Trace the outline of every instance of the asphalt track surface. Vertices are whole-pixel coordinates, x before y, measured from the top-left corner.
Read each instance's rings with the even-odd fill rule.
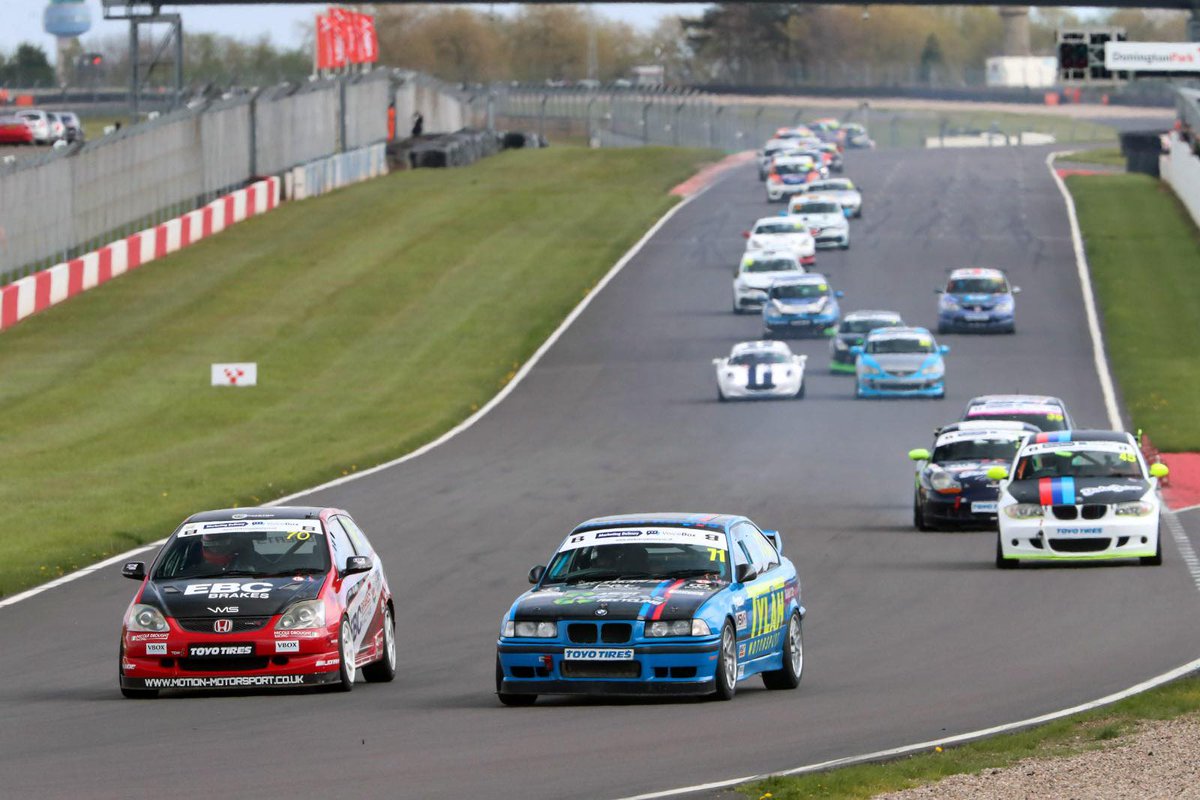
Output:
[[[157,701],[122,700],[116,688],[117,629],[135,586],[111,568],[0,611],[0,796],[95,798],[159,795],[211,798],[215,793],[444,798],[609,798],[774,770],[946,736],[1044,713],[1100,697],[1196,658],[1200,600],[1170,536],[1163,538],[1167,564],[1036,568],[1000,572],[993,567],[994,533],[916,533],[911,527],[912,447],[929,445],[933,426],[956,417],[969,395],[1024,390],[1062,395],[1082,423],[1105,423],[1062,202],[1043,163],[1045,150],[852,152],[848,171],[865,189],[865,218],[852,222],[853,248],[819,255],[817,264],[845,294],[844,308],[893,308],[916,324],[934,322],[935,287],[949,267],[980,264],[1004,267],[1021,287],[1016,336],[949,336],[947,400],[855,401],[848,378],[828,374],[825,341],[797,343],[811,358],[807,400],[719,405],[709,359],[758,334],[758,318],[730,314],[730,280],[748,222],[770,212],[751,167],[741,168],[682,210],[602,293],[512,395],[472,429],[418,459],[307,499],[350,508],[374,540],[390,575],[398,612],[401,672],[391,685],[361,684],[350,694],[165,695]],[[743,513],[784,533],[784,551],[799,565],[806,607],[806,676],[797,692],[767,692],[756,678],[743,683],[734,702],[542,699],[532,708],[504,709],[493,697],[494,643],[500,616],[571,525],[592,515],[651,510]]]

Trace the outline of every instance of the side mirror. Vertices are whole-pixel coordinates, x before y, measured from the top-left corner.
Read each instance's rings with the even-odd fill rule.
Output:
[[[993,466],[987,470],[986,475],[988,479],[997,481],[1007,479],[1009,476],[1009,472],[1007,467],[999,466]]]
[[[849,352],[854,355],[860,355],[864,353],[864,347],[861,345],[854,345],[849,348]]]
[[[1017,294],[1021,292],[1021,288],[1018,286],[1014,286],[1011,290],[1012,295],[1013,294]]]
[[[762,532],[772,543],[778,553],[782,553],[782,542],[780,533],[776,530],[763,530]]]
[[[757,577],[757,573],[753,565],[749,564],[738,564],[736,570],[736,578],[738,583],[745,583],[754,579]]]
[[[712,361],[713,364],[719,366],[722,362],[725,359],[717,358],[713,358]]]
[[[835,290],[834,292],[834,296],[838,298],[843,298],[845,293],[841,290]]]
[[[545,573],[546,567],[542,565],[538,565],[530,568],[528,575],[529,584],[535,584],[539,583]]]
[[[351,556],[347,558],[346,565],[341,571],[343,577],[355,574],[365,573],[371,571],[374,565],[373,559],[369,556]]]
[[[934,289],[935,294],[942,294],[944,293],[944,289],[940,288],[935,288],[935,291]]]
[[[926,449],[922,448],[918,448],[909,451],[908,456],[912,461],[926,461],[930,460],[931,456],[930,452]]]
[[[941,354],[946,354],[950,352],[950,345],[940,345],[938,349]]]
[[[1170,469],[1165,463],[1155,463],[1150,465],[1149,470],[1150,476],[1154,478],[1164,478],[1168,476]]]
[[[749,239],[751,235],[750,231],[743,231],[742,234],[743,238],[748,239]]]
[[[127,578],[137,580],[143,580],[146,575],[144,562],[126,562],[122,568],[122,575]]]

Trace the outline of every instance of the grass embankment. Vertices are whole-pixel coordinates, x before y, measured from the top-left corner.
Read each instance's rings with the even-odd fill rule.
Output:
[[[1106,346],[1114,375],[1135,427],[1145,430],[1157,448],[1167,451],[1200,451],[1200,419],[1194,411],[1200,394],[1200,353],[1191,342],[1195,331],[1200,330],[1200,239],[1192,220],[1168,186],[1146,175],[1131,174],[1110,176],[1078,176],[1067,179],[1076,203],[1092,276],[1104,324]]]
[[[1114,743],[1133,730],[1139,721],[1165,719],[1200,711],[1200,679],[1191,678],[1169,684],[1122,701],[1107,708],[1059,720],[1028,730],[999,736],[939,751],[935,750],[881,764],[868,764],[786,778],[774,778],[741,787],[741,792],[750,798],[760,798],[769,792],[775,800],[805,800],[809,798],[859,800],[880,794],[932,783],[951,775],[1008,767],[1023,759],[1063,757]]]
[[[263,502],[403,454],[443,433],[489,399],[631,244],[675,201],[666,191],[712,157],[707,151],[651,149],[599,151],[552,149],[508,152],[465,169],[404,172],[278,209],[35,316],[0,336],[0,450],[0,500],[9,518],[0,536],[0,591],[6,594],[169,533],[185,515],[200,509]],[[239,389],[209,387],[211,362],[258,361],[259,386]]]
[[[1200,239],[1189,215],[1167,186],[1145,175],[1125,174],[1109,176],[1075,176],[1066,180],[1077,206],[1094,285],[1104,322],[1107,349],[1115,377],[1134,420],[1164,450],[1200,450],[1200,422],[1192,412],[1200,392],[1200,356],[1181,333],[1200,329]],[[747,797],[758,798],[769,792],[776,800],[811,798],[857,799],[935,782],[947,776],[1008,767],[1027,757],[1064,757],[1108,743],[1131,731],[1138,720],[1166,719],[1200,710],[1200,679],[1191,678],[1144,693],[1110,707],[1027,730],[879,764],[868,764],[794,777],[770,779],[739,788]]]
[[[1126,168],[1126,159],[1118,148],[1102,148],[1093,150],[1075,151],[1059,160],[1072,163],[1093,164],[1099,165]]]

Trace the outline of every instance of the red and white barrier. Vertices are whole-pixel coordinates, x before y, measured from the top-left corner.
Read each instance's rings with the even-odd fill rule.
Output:
[[[0,330],[4,330],[29,316],[125,273],[219,232],[236,223],[274,209],[279,203],[281,183],[279,177],[270,177],[217,199],[201,208],[111,243],[97,250],[39,272],[0,288]]]

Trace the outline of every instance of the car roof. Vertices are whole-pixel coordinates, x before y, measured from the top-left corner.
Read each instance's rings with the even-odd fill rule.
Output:
[[[784,341],[768,340],[758,340],[735,344],[731,351],[731,357],[749,353],[759,353],[778,352],[790,355],[793,354],[789,347]]]
[[[1010,440],[1024,439],[1034,433],[1021,423],[1017,423],[1015,427],[1002,427],[996,424],[967,428],[948,426],[938,431],[934,446],[939,447],[943,445],[961,441],[970,441],[1000,438]]]
[[[734,515],[683,513],[647,513],[645,514],[630,514],[606,516],[593,518],[581,523],[574,528],[572,533],[616,527],[639,527],[657,525],[693,528],[716,531],[726,531],[732,525],[746,518]]]
[[[803,154],[792,154],[788,154],[779,156],[775,158],[775,164],[785,166],[795,164],[811,163],[815,160],[811,156]]]
[[[922,337],[929,338],[932,336],[929,330],[923,327],[908,326],[904,327],[888,327],[873,329],[868,335],[868,340],[891,338],[913,338]]]
[[[806,273],[797,275],[782,277],[775,280],[771,283],[772,288],[787,285],[816,284],[828,284],[828,279],[822,273]]]
[[[767,223],[777,223],[781,221],[786,221],[789,215],[776,215],[756,220],[752,227],[757,227],[760,225]],[[806,232],[808,228],[804,228],[802,220],[793,220],[794,224],[803,228],[802,232]]]
[[[787,259],[798,263],[799,259],[793,251],[778,249],[763,249],[761,250],[748,250],[743,253],[742,260],[743,264],[770,259]]]
[[[993,268],[987,268],[974,267],[970,268],[958,268],[951,271],[949,277],[950,280],[965,278],[976,277],[1005,278],[1005,273],[1001,270]]]
[[[968,408],[987,405],[1002,405],[1007,406],[1016,405],[1057,406],[1065,410],[1065,404],[1061,399],[1051,396],[1019,394],[995,394],[977,396],[970,399],[967,404]]]
[[[902,319],[902,317],[898,312],[883,310],[857,310],[844,314],[843,321],[850,320],[876,318],[884,317],[887,318]]]
[[[193,514],[186,519],[184,523],[233,520],[238,519],[286,519],[290,520],[301,519],[316,519],[325,508],[312,506],[275,506],[271,507],[238,507],[204,511]]]
[[[805,194],[796,195],[792,204],[794,206],[800,206],[812,203],[823,202],[838,204],[837,198],[817,193],[803,193]]]
[[[1028,444],[1106,442],[1134,443],[1132,435],[1125,431],[1102,430],[1096,429],[1070,429],[1072,430],[1041,432],[1035,435],[1030,440]]]

